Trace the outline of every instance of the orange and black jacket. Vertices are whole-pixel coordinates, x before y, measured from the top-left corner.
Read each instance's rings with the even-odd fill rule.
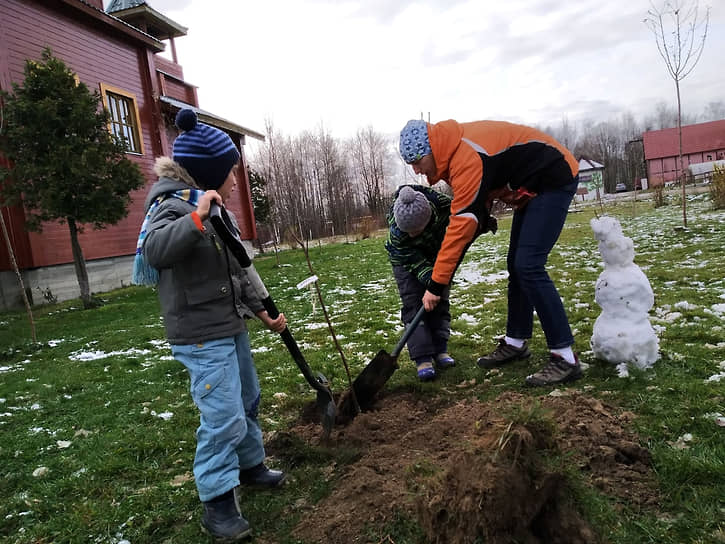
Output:
[[[490,215],[486,203],[489,191],[507,186],[514,190],[522,187],[534,193],[567,185],[575,180],[578,173],[578,163],[570,151],[550,136],[534,128],[500,121],[481,121],[466,123],[448,120],[428,125],[429,141],[437,168],[436,179],[428,181],[432,184],[444,179],[452,188],[454,196],[451,206],[450,222],[436,260],[428,290],[438,295],[449,284],[468,247],[478,235],[488,230]]]

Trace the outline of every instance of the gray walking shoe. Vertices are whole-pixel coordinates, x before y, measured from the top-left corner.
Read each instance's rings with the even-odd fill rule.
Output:
[[[526,377],[526,384],[530,386],[545,386],[565,383],[574,381],[582,377],[582,372],[578,357],[575,356],[576,364],[572,365],[560,356],[556,354],[551,354],[548,364],[540,371]]]
[[[488,369],[496,367],[518,360],[526,359],[530,357],[531,353],[525,340],[522,347],[518,348],[506,343],[504,338],[500,338],[499,343],[493,352],[478,359],[477,364],[480,368]]]

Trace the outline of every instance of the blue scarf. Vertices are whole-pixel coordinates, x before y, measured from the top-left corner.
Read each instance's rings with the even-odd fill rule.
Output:
[[[161,203],[169,197],[177,198],[196,206],[204,191],[193,189],[186,189],[163,194],[156,198],[151,204],[142,224],[140,234],[137,243],[132,275],[132,283],[138,285],[157,285],[159,280],[159,271],[150,265],[146,260],[143,254],[143,245],[147,235],[147,230],[150,219]]]

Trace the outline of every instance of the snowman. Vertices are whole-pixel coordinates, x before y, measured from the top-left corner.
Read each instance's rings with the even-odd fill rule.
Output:
[[[648,311],[652,308],[654,301],[653,291],[647,278],[640,268],[634,262],[634,246],[631,238],[624,236],[619,222],[611,217],[606,216],[590,220],[590,224],[593,230],[605,266],[596,283],[595,300],[603,310],[595,322],[591,339],[591,346],[595,357],[616,364],[620,376],[628,376],[628,365],[632,364],[641,369],[650,368],[659,358],[658,346],[659,341],[649,320]]]

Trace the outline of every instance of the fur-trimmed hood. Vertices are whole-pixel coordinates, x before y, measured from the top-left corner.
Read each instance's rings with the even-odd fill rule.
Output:
[[[164,156],[156,159],[154,166],[154,171],[157,176],[164,177],[184,182],[194,188],[200,189],[200,188],[185,168],[171,158]]]
[[[201,190],[187,171],[180,165],[168,157],[159,157],[154,164],[154,172],[159,176],[159,180],[153,184],[146,198],[144,209],[148,210],[154,200],[159,196],[166,193],[192,188]]]

